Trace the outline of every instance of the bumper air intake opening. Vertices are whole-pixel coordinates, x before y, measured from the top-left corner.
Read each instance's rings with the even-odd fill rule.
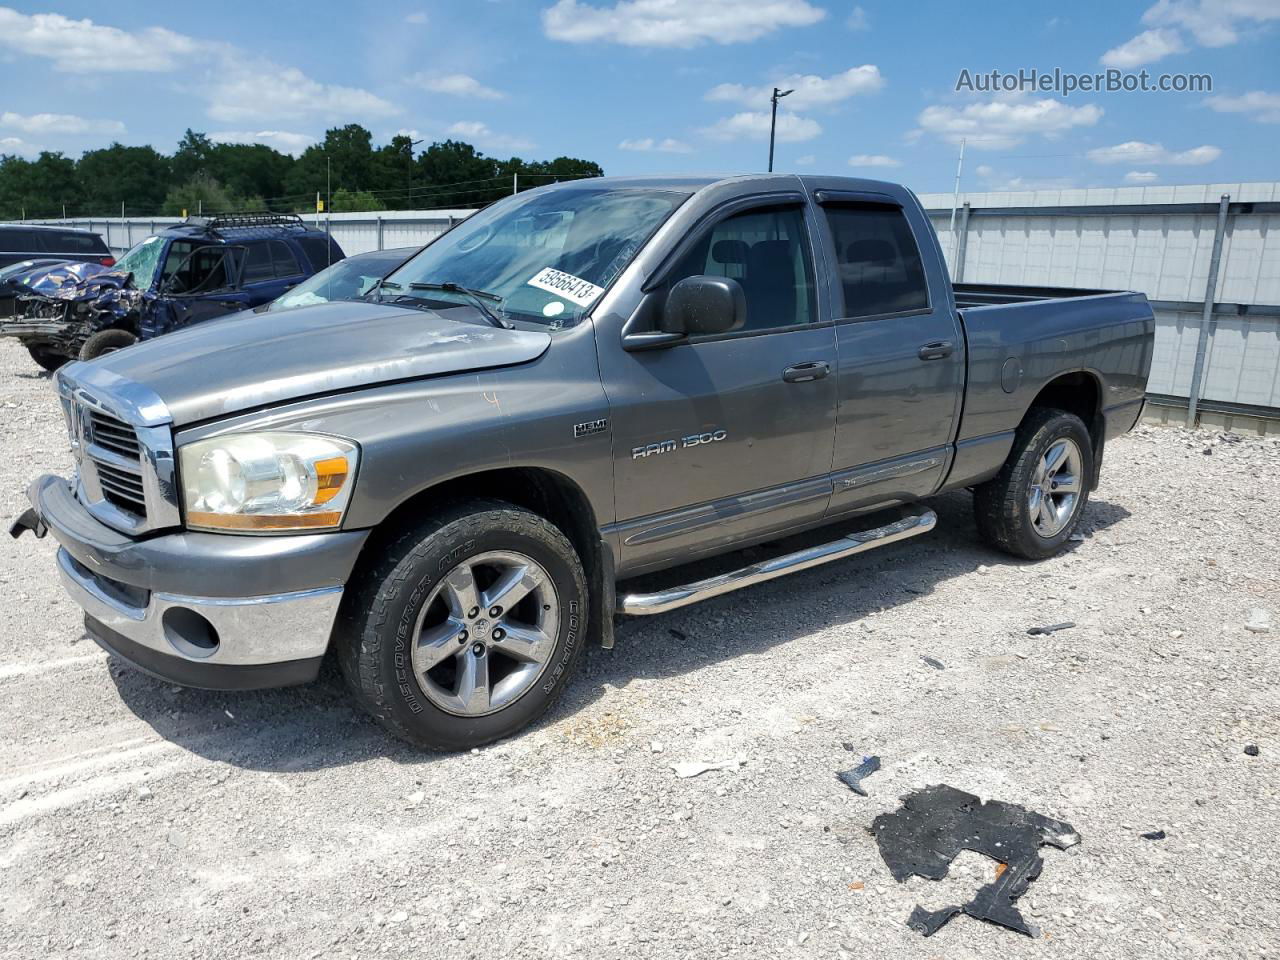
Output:
[[[177,652],[187,657],[203,659],[212,656],[219,648],[220,640],[216,629],[206,618],[189,609],[181,607],[173,607],[163,612],[162,625],[166,639]]]

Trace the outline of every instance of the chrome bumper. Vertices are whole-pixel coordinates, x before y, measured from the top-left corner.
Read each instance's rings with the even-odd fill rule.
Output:
[[[327,649],[330,634],[344,588],[338,587],[239,599],[193,597],[131,590],[132,597],[116,585],[97,576],[76,561],[66,549],[60,548],[57,554],[58,571],[64,588],[93,620],[137,644],[158,653],[212,665],[253,665],[322,657]],[[213,629],[207,634],[192,625],[200,623],[181,612],[194,613]]]
[[[29,495],[34,508],[19,519],[11,533],[51,533],[60,543],[56,562],[63,587],[85,612],[86,629],[101,646],[147,672],[182,685],[223,689],[249,689],[302,683],[314,679],[327,649],[347,580],[367,536],[366,532],[251,538],[180,531],[144,539],[132,539],[99,523],[74,496],[67,481],[46,475],[34,483]],[[196,584],[212,595],[196,595],[183,588]]]

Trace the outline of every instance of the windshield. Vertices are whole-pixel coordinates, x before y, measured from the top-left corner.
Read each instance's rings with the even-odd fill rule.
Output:
[[[465,291],[415,289],[414,284],[449,284],[485,295],[491,301],[486,305],[503,320],[530,321],[559,328],[577,323],[655,231],[685,198],[686,194],[645,188],[576,188],[536,190],[505,199],[476,214],[440,238],[387,278],[380,295],[387,299],[404,296],[453,304],[470,302]]]
[[[164,247],[163,238],[156,236],[152,236],[135,245],[117,261],[112,269],[116,272],[132,272],[135,287],[144,290],[149,289],[155,277]]]
[[[408,251],[384,256],[361,256],[341,261],[309,278],[271,303],[269,310],[273,312],[339,300],[353,300],[364,296],[389,272],[406,259]]]

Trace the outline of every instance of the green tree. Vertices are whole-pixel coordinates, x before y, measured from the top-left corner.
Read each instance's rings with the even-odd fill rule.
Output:
[[[351,191],[343,189],[334,193],[332,200],[332,212],[358,212],[379,211],[387,209],[387,205],[371,192],[365,191]]]
[[[62,216],[64,208],[69,216],[79,212],[84,198],[77,178],[75,161],[58,152],[41,152],[35,162],[14,156],[0,156],[0,218],[50,218]]]
[[[166,195],[161,212],[168,216],[182,216],[185,210],[187,215],[209,214],[232,211],[240,207],[231,193],[207,172],[198,172],[185,183],[171,188]]]
[[[191,128],[187,128],[171,160],[171,172],[175,184],[186,184],[200,173],[210,173],[209,162],[215,146],[206,134],[194,132]]]
[[[413,153],[413,141],[406,135],[395,135],[389,144],[383,145],[373,154],[372,177],[370,189],[380,194],[389,208],[402,209],[412,205],[412,192],[415,186],[415,163]]]
[[[328,129],[322,142],[307,148],[294,164],[285,181],[285,192],[300,201],[319,192],[323,198],[331,183],[332,190],[368,190],[372,181],[374,165],[370,131],[357,124],[349,124],[343,127]]]
[[[77,165],[77,174],[85,196],[86,212],[96,215],[118,215],[123,201],[126,214],[147,215],[156,213],[162,205],[169,186],[169,160],[149,146],[129,147],[116,142],[106,148],[85,152]]]
[[[245,144],[217,143],[212,148],[208,169],[212,176],[226,187],[233,196],[245,197],[272,198],[277,204],[286,192],[286,179],[294,164],[293,158],[264,144]],[[254,209],[265,209],[260,205]]]

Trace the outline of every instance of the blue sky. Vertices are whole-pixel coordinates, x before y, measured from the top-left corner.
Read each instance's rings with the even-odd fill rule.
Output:
[[[950,191],[960,136],[968,136],[963,187],[970,190],[1247,181],[1280,179],[1280,0],[1182,0],[999,4],[799,0],[432,0],[359,6],[348,2],[222,0],[218,4],[82,3],[0,6],[0,152],[79,151],[115,140],[170,150],[187,126],[224,139],[257,140],[296,152],[336,123],[361,122],[381,141],[403,130],[421,139],[466,139],[492,155],[540,158],[567,155],[597,160],[609,174],[752,171],[766,167],[769,91],[776,82],[796,89],[781,111],[776,169],[866,175],[903,181],[919,191]],[[1092,73],[1110,66],[1131,71],[1211,74],[1214,93],[956,93],[958,74],[1029,68]]]

